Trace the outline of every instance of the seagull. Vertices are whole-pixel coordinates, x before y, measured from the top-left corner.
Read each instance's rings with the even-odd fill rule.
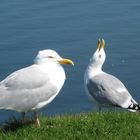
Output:
[[[49,49],[45,49],[47,50],[43,50],[39,51],[35,59],[34,64],[16,71],[11,74],[5,78],[5,79],[0,82],[0,109],[10,110],[14,110],[18,112],[21,112],[23,120],[25,119],[25,113],[30,112],[34,112],[34,119],[38,126],[40,126],[40,120],[39,122],[37,111],[41,108],[42,108],[48,104],[57,96],[63,85],[65,81],[66,77],[63,67],[60,65],[63,64],[74,65],[73,61],[69,59],[62,58],[58,53],[53,50]]]
[[[95,101],[96,104],[98,108],[98,111],[101,111],[101,107],[108,106],[121,107],[119,108],[127,109],[130,111],[135,112],[139,110],[140,110],[140,106],[138,104],[133,98],[125,86],[119,79],[112,75],[107,73],[102,70],[102,67],[105,61],[106,57],[105,51],[104,50],[105,46],[105,42],[103,38],[102,40],[102,44],[99,42],[101,42],[99,38],[98,42],[98,46],[97,49],[93,55],[90,60],[90,62],[86,70],[84,77],[85,89],[90,98]]]

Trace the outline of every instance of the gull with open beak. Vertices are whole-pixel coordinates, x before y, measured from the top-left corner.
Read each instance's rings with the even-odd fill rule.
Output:
[[[100,38],[98,41],[98,45],[97,49],[91,58],[90,61],[89,65],[86,70],[84,80],[85,84],[85,88],[88,94],[96,103],[98,107],[99,111],[100,111],[102,106],[114,106],[122,108],[127,109],[130,111],[136,112],[136,111],[140,110],[140,106],[138,104],[133,98],[127,89],[124,85],[119,79],[114,76],[102,71],[102,67],[105,61],[106,55],[104,50],[105,46],[105,42],[103,38],[102,41],[102,45],[100,42]]]
[[[37,113],[38,110],[43,107],[50,103],[58,94],[64,83],[66,78],[64,70],[62,66],[60,65],[63,64],[74,65],[73,61],[69,59],[65,59],[58,55],[54,50],[47,49],[45,50],[39,51],[38,54],[35,59],[35,64],[25,68],[23,68],[11,74],[2,81],[0,83],[0,109],[13,110],[17,111],[22,113],[23,121],[25,118],[25,113],[31,111],[35,112],[34,113],[34,118],[38,126],[40,126],[40,124]]]

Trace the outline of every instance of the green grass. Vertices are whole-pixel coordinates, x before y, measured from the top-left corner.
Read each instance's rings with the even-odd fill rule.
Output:
[[[40,117],[41,124],[40,128],[36,126],[37,125],[31,123],[25,124],[24,125],[19,122],[15,120],[12,121],[3,126],[1,126],[0,133],[0,139],[5,140],[5,139],[12,140],[42,140],[40,139],[54,140],[97,140],[140,140],[140,114],[138,113],[124,112],[105,112],[99,113],[93,112],[91,113],[84,113],[76,115],[68,115],[49,117]]]

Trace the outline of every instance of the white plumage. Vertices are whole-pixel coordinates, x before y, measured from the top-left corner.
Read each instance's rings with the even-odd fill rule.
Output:
[[[97,49],[91,58],[90,61],[89,65],[86,70],[84,79],[85,83],[85,87],[88,94],[97,104],[99,108],[100,111],[101,107],[102,106],[115,106],[127,109],[134,112],[138,110],[140,110],[140,108],[138,104],[133,98],[127,89],[121,81],[114,76],[102,71],[102,67],[104,63],[106,56],[104,49],[105,45],[105,42],[102,38],[102,45],[100,44],[100,40],[98,40],[98,47]]]
[[[2,81],[0,83],[0,109],[7,109],[14,110],[20,112],[24,112],[33,111],[36,112],[39,109],[45,106],[53,100],[57,95],[62,87],[64,83],[66,78],[65,73],[63,67],[59,64],[72,64],[73,66],[73,62],[69,59],[65,59],[59,56],[55,51],[47,49],[48,50],[45,50],[39,51],[37,56],[35,59],[35,64],[32,65],[28,67],[18,70],[11,74],[6,78]],[[35,113],[35,117],[38,124],[39,126],[40,124],[38,118],[36,113]]]

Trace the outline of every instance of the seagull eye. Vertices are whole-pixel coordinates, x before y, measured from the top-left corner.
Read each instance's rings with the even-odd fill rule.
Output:
[[[55,58],[52,56],[48,56],[48,58]]]

